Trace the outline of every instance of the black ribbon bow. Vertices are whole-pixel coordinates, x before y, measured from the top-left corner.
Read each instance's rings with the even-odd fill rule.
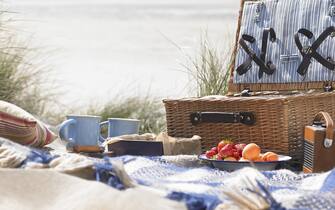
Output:
[[[270,61],[267,62],[265,61],[268,43],[269,35],[271,43],[276,41],[276,34],[273,28],[266,28],[268,29],[264,29],[263,33],[262,42],[261,53],[259,57],[257,55],[247,44],[246,42],[253,43],[256,41],[254,37],[246,34],[243,34],[241,40],[240,38],[239,43],[242,48],[249,56],[247,60],[236,69],[237,73],[240,75],[242,75],[246,73],[251,69],[252,65],[252,61],[253,61],[260,67],[259,72],[259,79],[262,78],[264,73],[268,74],[269,75],[273,74],[276,69],[276,66]]]
[[[298,31],[294,36],[296,45],[298,48],[300,52],[303,57],[303,59],[301,63],[298,68],[297,72],[302,76],[306,74],[309,67],[311,63],[311,59],[313,58],[322,65],[327,68],[331,70],[335,70],[335,63],[333,59],[329,57],[325,58],[317,52],[317,50],[321,45],[328,37],[332,36],[333,33],[335,33],[335,27],[331,26],[326,29],[316,40],[311,46],[303,46],[300,40],[299,34],[301,34],[305,36],[309,39],[313,39],[314,35],[311,31],[308,30],[303,28]]]

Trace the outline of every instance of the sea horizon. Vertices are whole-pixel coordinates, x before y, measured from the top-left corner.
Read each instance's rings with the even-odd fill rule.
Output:
[[[223,51],[227,51],[233,44],[233,36],[235,32],[239,3],[232,0],[219,1],[213,0],[207,2],[198,0],[169,1],[165,0],[153,1],[144,0],[138,1],[107,1],[103,0],[95,1],[82,1],[78,0],[64,1],[55,1],[47,0],[43,1],[29,0],[22,2],[16,0],[5,2],[9,11],[15,12],[14,18],[19,20],[15,25],[15,29],[25,32],[19,34],[22,39],[28,39],[32,47],[40,48],[52,52],[46,60],[47,64],[55,73],[56,80],[64,93],[60,98],[66,105],[75,103],[88,104],[94,101],[103,103],[112,100],[116,97],[149,96],[160,98],[187,97],[191,95],[189,77],[184,71],[182,64],[188,62],[184,53],[195,56],[200,44],[201,37],[206,31],[212,45]],[[174,45],[179,45],[183,52]]]

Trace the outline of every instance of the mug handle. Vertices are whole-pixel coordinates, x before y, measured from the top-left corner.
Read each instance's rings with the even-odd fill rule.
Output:
[[[109,122],[107,121],[103,121],[105,122],[101,122],[100,125],[100,131],[102,127],[108,125]],[[99,140],[102,144],[106,139],[104,138],[103,137],[101,134],[101,131],[100,133]]]
[[[59,134],[59,135],[61,139],[69,142],[73,144],[75,144],[75,137],[70,138],[69,135],[69,131],[68,127],[71,125],[72,125],[76,124],[76,120],[72,119],[69,119],[65,121],[60,125]]]

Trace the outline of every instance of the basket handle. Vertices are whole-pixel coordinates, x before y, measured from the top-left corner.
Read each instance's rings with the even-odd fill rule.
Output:
[[[324,146],[327,148],[331,147],[333,143],[334,131],[334,123],[330,115],[326,112],[320,112],[315,116],[314,121],[321,121],[323,119],[325,120],[326,126],[326,137],[324,141]]]
[[[190,115],[190,118],[192,125],[197,125],[201,123],[241,123],[247,125],[253,125],[256,123],[256,119],[254,113],[250,112],[195,112]]]

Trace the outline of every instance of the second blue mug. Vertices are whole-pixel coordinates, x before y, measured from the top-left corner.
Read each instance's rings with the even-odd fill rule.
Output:
[[[108,121],[107,121],[100,123],[100,126],[108,126],[108,137],[113,137],[125,135],[134,134],[138,134],[139,132],[140,121],[136,119],[116,118],[109,118]]]

